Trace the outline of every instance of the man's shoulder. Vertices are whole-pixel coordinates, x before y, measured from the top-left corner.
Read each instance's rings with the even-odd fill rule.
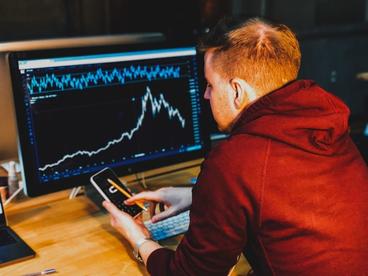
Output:
[[[198,184],[195,190],[204,191],[210,196],[217,197],[221,194],[226,193],[230,198],[230,194],[234,200],[251,196],[255,196],[258,192],[259,184],[262,179],[262,174],[267,152],[267,146],[269,139],[265,138],[242,134],[233,136],[219,144],[211,151],[202,166]],[[243,197],[238,196],[243,193]]]
[[[208,156],[208,158],[211,162],[225,164],[235,164],[240,163],[244,165],[247,161],[254,162],[258,159],[262,157],[262,153],[266,148],[268,139],[263,137],[245,134],[239,134],[228,137],[230,138],[221,142],[212,149]]]
[[[235,154],[235,155],[244,153],[242,152],[247,150],[247,152],[259,150],[261,146],[267,143],[268,139],[267,137],[258,136],[249,134],[240,133],[240,134],[233,135],[228,138],[220,143],[212,150],[215,154],[220,155]]]

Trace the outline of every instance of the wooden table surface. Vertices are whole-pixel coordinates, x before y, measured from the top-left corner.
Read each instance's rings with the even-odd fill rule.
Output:
[[[54,267],[58,273],[53,275],[148,275],[144,266],[135,261],[132,255],[130,246],[110,225],[109,216],[98,208],[86,196],[82,195],[72,199],[68,199],[70,190],[56,193],[49,195],[27,200],[23,202],[13,204],[6,209],[9,226],[38,253],[35,258],[24,261],[0,268],[0,275],[22,275]],[[249,268],[246,262],[242,260],[232,275],[245,275]],[[176,237],[167,240],[161,244],[175,249],[181,237]],[[197,175],[199,168],[195,167],[184,173],[185,177]],[[152,182],[154,187],[169,184],[164,181]],[[179,177],[173,179],[178,183]]]
[[[109,217],[101,211],[83,195],[71,200],[66,198],[27,210],[25,209],[8,215],[9,225],[38,253],[35,258],[5,267],[0,269],[0,275],[19,275],[43,270],[47,268],[55,268],[60,275],[146,275],[145,268],[132,258],[130,247],[109,224]]]

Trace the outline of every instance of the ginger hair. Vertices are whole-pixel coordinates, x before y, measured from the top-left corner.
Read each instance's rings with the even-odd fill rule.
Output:
[[[229,79],[237,77],[244,79],[261,95],[266,94],[296,79],[300,68],[301,56],[299,44],[295,34],[285,25],[274,25],[258,18],[254,18],[230,28],[229,25],[233,22],[222,20],[204,40],[202,40],[200,47],[203,51],[213,51],[213,65],[217,71],[224,77]]]

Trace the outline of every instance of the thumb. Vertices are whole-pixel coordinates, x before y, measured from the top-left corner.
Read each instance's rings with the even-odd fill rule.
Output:
[[[104,208],[113,216],[116,217],[120,215],[121,215],[121,211],[112,203],[107,201],[104,201],[103,204]]]

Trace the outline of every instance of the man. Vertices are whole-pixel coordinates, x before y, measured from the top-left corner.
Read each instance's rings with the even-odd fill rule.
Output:
[[[208,84],[204,95],[210,102],[213,115],[220,129],[230,132],[230,138],[212,150],[204,162],[197,183],[193,189],[167,188],[152,192],[144,192],[132,198],[129,203],[142,199],[167,205],[168,210],[153,217],[155,221],[190,208],[190,227],[175,252],[164,248],[149,239],[148,231],[140,224],[105,201],[105,206],[112,215],[112,224],[139,252],[147,266],[148,271],[154,275],[226,275],[243,251],[256,275],[362,275],[368,272],[368,174],[367,167],[349,136],[348,123],[349,110],[343,102],[311,81],[296,81],[301,59],[298,41],[295,36],[286,26],[272,25],[257,19],[252,19],[228,31],[223,25],[218,26],[203,46],[205,50],[205,73]]]

